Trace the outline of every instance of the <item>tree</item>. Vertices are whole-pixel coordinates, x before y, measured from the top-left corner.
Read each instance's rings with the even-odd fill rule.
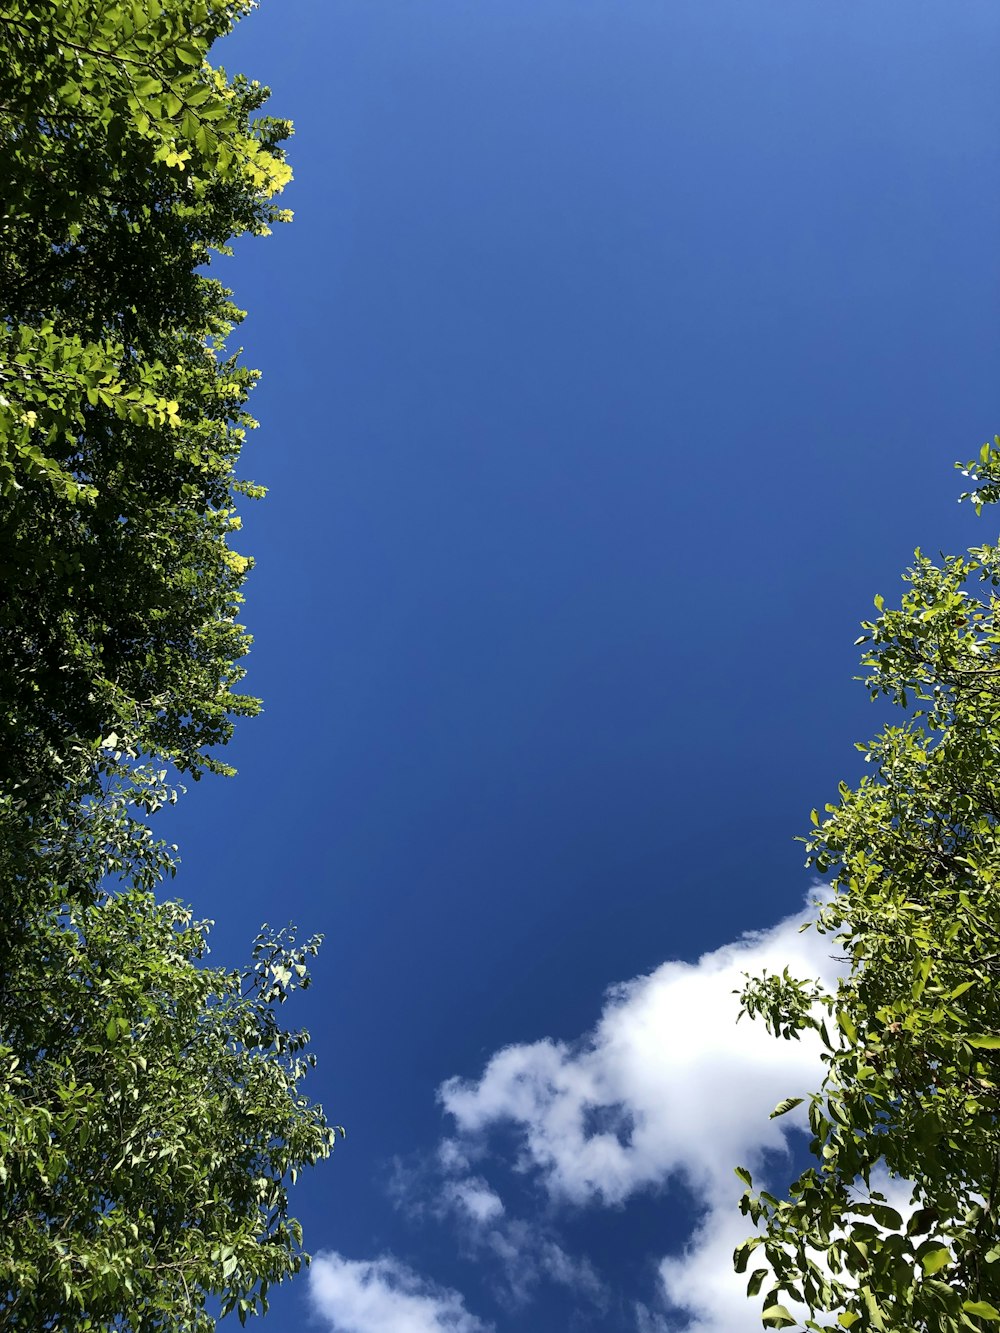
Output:
[[[821,875],[832,875],[832,895],[817,917],[817,928],[833,937],[848,966],[834,994],[786,973],[752,979],[743,995],[744,1010],[763,1018],[774,1035],[791,1040],[815,1031],[824,1045],[825,1083],[808,1101],[814,1165],[803,1171],[784,1197],[754,1192],[748,1172],[742,1206],[759,1230],[735,1255],[738,1271],[746,1271],[755,1253],[766,1261],[748,1280],[751,1296],[764,1289],[764,1326],[940,1333],[994,1327],[1000,1322],[1000,828],[1000,549],[988,543],[937,565],[918,551],[899,610],[890,610],[876,597],[877,619],[862,626],[871,697],[887,697],[904,715],[861,750],[872,770],[853,791],[841,783],[839,803],[814,816],[808,861]],[[1000,435],[962,470],[973,479],[976,510],[1000,499]],[[913,1189],[909,1209],[893,1209],[878,1186],[883,1175]]]
[[[134,766],[96,800],[69,812],[76,817],[49,846],[34,845],[36,873],[29,886],[33,910],[5,924],[0,989],[0,1329],[204,1332],[216,1326],[206,1302],[213,1296],[241,1319],[267,1309],[268,1289],[308,1263],[298,1223],[288,1215],[287,1181],[331,1153],[337,1131],[302,1093],[301,1082],[315,1058],[306,1052],[309,1033],[284,1029],[276,1013],[290,992],[308,985],[307,960],[318,951],[319,936],[299,947],[293,930],[260,932],[247,967],[231,971],[202,965],[208,927],[178,902],[157,903],[153,890],[176,869],[174,849],[155,839],[145,816],[173,798],[162,770]],[[86,887],[120,881],[122,888],[66,892],[65,867]]]
[[[330,1153],[335,1132],[298,1089],[311,1057],[302,1053],[309,1034],[283,1029],[274,1008],[307,979],[306,958],[317,951],[318,939],[296,948],[294,935],[261,933],[249,967],[234,972],[200,966],[208,925],[174,902],[158,905],[150,893],[133,890],[32,922],[5,998],[9,1016],[0,1057],[0,1329],[135,1329],[203,1333],[217,1322],[204,1306],[211,1295],[241,1316],[267,1309],[267,1288],[300,1268],[301,1230],[289,1215],[285,1180]]]
[[[275,1007],[307,980],[306,961],[319,944],[264,932],[246,968],[228,971],[203,965],[207,924],[154,894],[176,867],[173,850],[156,839],[149,819],[176,794],[171,773],[231,772],[215,752],[260,704],[239,690],[249,638],[237,620],[249,560],[231,547],[238,498],[263,494],[236,471],[250,419],[244,405],[255,378],[228,344],[242,315],[210,268],[237,236],[262,233],[288,216],[273,200],[290,175],[280,147],[291,127],[261,113],[268,90],[209,65],[207,51],[253,5],[247,0],[0,0],[0,581],[0,865],[5,905],[0,917],[0,1329],[210,1330],[212,1298],[241,1317],[266,1307],[267,1289],[303,1263],[299,1226],[287,1214],[286,1180],[331,1151],[335,1132],[302,1092],[307,1034],[280,1026]]]
[[[255,376],[224,349],[241,314],[220,282],[200,270],[240,234],[262,234],[285,215],[271,200],[290,175],[279,146],[290,126],[258,113],[268,90],[209,66],[207,50],[251,6],[248,0],[20,0],[0,12],[0,194],[4,240],[0,269],[0,568],[6,593],[0,609],[0,789],[34,802],[65,780],[66,753],[114,733],[140,752],[156,754],[193,773],[224,766],[205,749],[227,741],[233,716],[255,712],[258,702],[235,691],[249,640],[235,620],[248,561],[230,548],[237,494],[261,494],[234,471],[246,430],[253,424],[243,406]]]

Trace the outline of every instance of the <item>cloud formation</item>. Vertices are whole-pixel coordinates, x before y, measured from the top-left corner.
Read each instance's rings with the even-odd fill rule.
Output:
[[[818,1086],[823,1073],[818,1041],[774,1041],[760,1024],[735,1023],[743,974],[789,968],[797,975],[835,982],[830,939],[798,928],[814,914],[810,908],[768,930],[755,932],[702,956],[696,963],[667,962],[653,972],[611,989],[595,1029],[574,1043],[546,1040],[507,1047],[492,1056],[478,1080],[448,1079],[438,1094],[456,1129],[447,1151],[455,1162],[481,1156],[492,1130],[504,1124],[517,1130],[519,1154],[513,1166],[536,1177],[554,1203],[621,1205],[637,1192],[674,1182],[687,1187],[696,1202],[689,1239],[681,1252],[664,1258],[659,1268],[663,1309],[672,1312],[661,1327],[700,1333],[732,1333],[759,1328],[759,1313],[745,1298],[743,1280],[732,1273],[731,1252],[749,1228],[734,1206],[742,1187],[732,1172],[737,1163],[760,1173],[770,1154],[787,1155],[790,1135],[803,1123],[802,1111],[772,1122],[769,1113],[784,1096],[806,1094]],[[637,1305],[636,1324],[659,1328],[663,1313]]]
[[[388,1256],[368,1261],[352,1261],[333,1251],[316,1255],[310,1268],[309,1295],[312,1308],[326,1323],[331,1333],[488,1333],[492,1326],[484,1323],[466,1309],[461,1295],[454,1290],[437,1287],[423,1279],[404,1264]]]
[[[413,1221],[423,1225],[430,1218],[453,1229],[455,1249],[467,1260],[480,1265],[492,1260],[486,1279],[501,1306],[526,1306],[534,1297],[539,1283],[548,1282],[571,1289],[576,1300],[603,1309],[607,1294],[605,1286],[587,1257],[571,1255],[561,1244],[550,1219],[536,1214],[528,1218],[509,1215],[503,1200],[481,1175],[475,1174],[468,1154],[454,1139],[443,1139],[430,1161],[395,1161],[387,1189],[395,1205]]]
[[[467,1218],[480,1226],[494,1222],[505,1212],[502,1200],[480,1177],[466,1177],[459,1180],[447,1180],[442,1193],[444,1200],[452,1207],[465,1214]]]
[[[830,939],[799,928],[815,914],[813,908],[705,954],[694,963],[672,961],[610,990],[595,1028],[573,1042],[550,1039],[506,1047],[490,1057],[479,1079],[449,1078],[437,1092],[450,1124],[434,1155],[410,1167],[398,1161],[389,1191],[416,1223],[432,1219],[453,1229],[466,1260],[495,1265],[494,1293],[502,1305],[526,1306],[543,1280],[561,1286],[599,1315],[614,1304],[612,1292],[586,1256],[569,1253],[559,1233],[563,1210],[588,1206],[624,1207],[639,1192],[680,1185],[692,1198],[689,1232],[677,1250],[664,1256],[653,1240],[649,1263],[659,1282],[626,1300],[637,1333],[757,1333],[760,1309],[745,1297],[745,1280],[732,1272],[732,1251],[751,1229],[735,1205],[742,1187],[732,1168],[747,1165],[759,1180],[788,1156],[790,1139],[804,1125],[804,1108],[773,1121],[768,1114],[785,1096],[806,1095],[820,1085],[823,1071],[818,1040],[776,1041],[758,1024],[736,1021],[745,973],[790,971],[834,986],[837,972]],[[434,1286],[392,1257],[357,1262],[328,1252],[315,1259],[310,1276],[310,1301],[333,1333],[489,1333],[456,1291]],[[525,1218],[512,1211],[487,1177],[506,1153],[506,1166],[522,1173],[547,1195],[548,1207]]]

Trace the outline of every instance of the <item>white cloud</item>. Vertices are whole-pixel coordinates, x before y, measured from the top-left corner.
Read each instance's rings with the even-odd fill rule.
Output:
[[[332,1251],[316,1255],[309,1270],[309,1298],[314,1311],[327,1322],[331,1333],[487,1333],[490,1327],[466,1310],[462,1296],[454,1290],[437,1287],[421,1278],[405,1265],[388,1256],[368,1261],[351,1261]]]
[[[459,1180],[449,1180],[444,1187],[444,1198],[453,1206],[457,1208],[475,1223],[483,1225],[493,1222],[504,1213],[503,1200],[479,1177]]]
[[[771,1121],[768,1114],[782,1097],[810,1093],[823,1075],[817,1040],[775,1041],[759,1023],[736,1022],[743,973],[779,972],[787,965],[795,975],[835,982],[830,939],[798,928],[813,915],[811,910],[706,954],[695,963],[667,962],[652,973],[612,989],[594,1031],[572,1044],[549,1039],[499,1050],[478,1080],[449,1079],[438,1095],[456,1125],[458,1142],[449,1140],[452,1159],[478,1155],[492,1127],[505,1123],[519,1130],[520,1153],[516,1166],[538,1177],[554,1202],[621,1204],[636,1192],[675,1181],[687,1186],[697,1203],[686,1247],[659,1266],[665,1308],[673,1311],[663,1328],[688,1328],[693,1333],[734,1333],[759,1328],[759,1311],[744,1298],[744,1281],[732,1272],[731,1251],[749,1230],[735,1206],[741,1187],[732,1170],[739,1163],[759,1173],[768,1153],[785,1153],[802,1111]],[[637,1323],[656,1328],[660,1314],[637,1305]]]
[[[455,1139],[445,1138],[438,1144],[437,1157],[441,1168],[446,1171],[466,1171],[469,1166],[469,1160],[467,1154]]]

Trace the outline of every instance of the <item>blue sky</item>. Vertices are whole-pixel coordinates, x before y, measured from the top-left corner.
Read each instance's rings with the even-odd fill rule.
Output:
[[[174,820],[185,863],[176,889],[217,922],[216,956],[238,962],[262,919],[326,933],[313,988],[297,1003],[321,1062],[311,1089],[350,1135],[333,1162],[298,1184],[294,1201],[317,1261],[310,1275],[276,1294],[267,1328],[342,1333],[742,1332],[760,1326],[729,1277],[736,1161],[763,1162],[777,1184],[791,1170],[768,1108],[815,1077],[815,1057],[732,1024],[740,970],[787,958],[815,971],[830,964],[792,922],[810,886],[795,835],[857,768],[853,743],[877,729],[851,646],[876,591],[891,597],[913,548],[958,550],[988,534],[958,505],[954,459],[971,457],[997,427],[999,190],[994,92],[1000,13],[994,0],[878,0],[271,0],[241,26],[219,58],[273,86],[273,111],[293,118],[294,224],[226,261],[225,275],[251,313],[242,331],[248,363],[264,368],[245,471],[271,491],[247,516],[245,549],[257,558],[245,612],[256,639],[249,682],[267,707],[232,746],[240,778],[193,789]]]

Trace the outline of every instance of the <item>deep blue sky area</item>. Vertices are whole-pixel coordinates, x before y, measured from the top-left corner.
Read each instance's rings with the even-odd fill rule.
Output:
[[[607,986],[721,945],[796,910],[809,884],[795,835],[858,767],[854,745],[879,723],[859,684],[854,639],[877,591],[892,597],[913,548],[959,550],[995,531],[958,504],[954,459],[972,457],[997,425],[999,172],[995,86],[1000,16],[995,0],[280,0],[268,0],[216,54],[273,87],[272,112],[294,119],[292,224],[217,266],[250,313],[241,334],[248,362],[264,369],[244,471],[270,490],[247,514],[242,549],[256,558],[245,610],[255,641],[248,683],[267,709],[231,746],[240,777],[193,787],[174,822],[185,861],[176,890],[217,921],[216,955],[238,962],[262,919],[326,933],[313,989],[288,1010],[309,1024],[320,1061],[311,1090],[350,1134],[333,1161],[294,1190],[309,1246],[361,1260],[389,1252],[463,1297],[498,1333],[634,1329],[630,1300],[650,1301],[654,1261],[685,1238],[694,1216],[682,1191],[642,1192],[626,1210],[573,1210],[562,1233],[599,1268],[614,1295],[589,1314],[553,1285],[513,1310],[444,1224],[393,1203],[392,1173],[428,1161],[446,1127],[434,1090],[452,1074],[475,1079],[492,1053],[508,1043],[580,1036],[596,1021]],[[307,1326],[305,1281],[277,1294],[265,1326],[279,1333]],[[511,1171],[508,1188],[530,1194],[531,1181]]]

